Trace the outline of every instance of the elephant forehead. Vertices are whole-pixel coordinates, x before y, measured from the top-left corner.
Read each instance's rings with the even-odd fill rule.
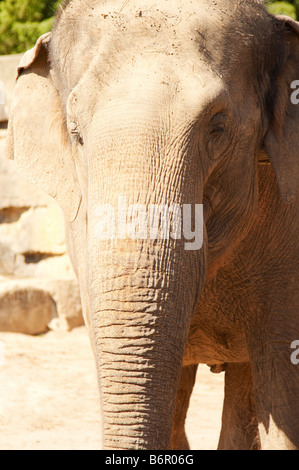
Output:
[[[68,98],[68,107],[70,115],[88,117],[88,121],[100,108],[106,125],[111,117],[111,124],[115,125],[115,115],[123,112],[124,107],[128,111],[123,115],[126,125],[128,118],[139,121],[145,112],[151,122],[159,121],[164,118],[167,122],[170,116],[175,116],[177,122],[192,122],[212,103],[226,105],[227,91],[225,85],[219,76],[203,64],[198,63],[189,57],[179,58],[155,52],[147,53],[134,51],[128,60],[124,60],[122,53],[116,54],[113,64],[107,66],[108,59],[103,52],[93,63],[74,88]],[[118,126],[122,125],[118,116]],[[90,108],[86,108],[90,103]]]
[[[216,2],[169,1],[161,0],[151,4],[143,2],[129,1],[99,2],[83,0],[72,0],[58,16],[53,32],[52,51],[53,65],[66,74],[71,89],[75,86],[92,61],[101,54],[105,55],[107,68],[119,52],[122,60],[130,60],[133,53],[139,51],[149,54],[159,53],[166,57],[176,56],[182,59],[201,57],[210,63],[219,59],[222,47],[223,24],[228,22],[230,17],[224,6],[216,7]],[[220,5],[229,3],[221,1]],[[81,15],[84,7],[85,14]]]
[[[223,21],[229,21],[230,14],[224,13],[224,9],[210,8],[209,3],[205,6],[205,2],[189,2],[183,3],[179,1],[175,2],[158,2],[154,5],[147,5],[143,6],[130,1],[118,2],[118,8],[114,9],[98,1],[93,8],[93,2],[81,1],[72,0],[66,8],[64,15],[58,15],[55,26],[54,31],[62,43],[74,46],[80,50],[93,46],[98,47],[99,41],[105,38],[120,38],[126,44],[129,36],[132,42],[145,40],[147,43],[154,39],[163,41],[165,46],[175,43],[177,48],[179,39],[182,45],[190,40],[203,38],[209,30],[213,32],[213,38],[215,34],[220,38]],[[82,16],[83,3],[86,8],[86,14]]]
[[[66,0],[58,11],[56,24],[62,22],[71,18],[75,19],[87,17],[91,18],[101,16],[105,19],[110,18],[127,21],[135,17],[156,19],[164,17],[168,20],[182,19],[183,16],[201,15],[206,13],[209,17],[216,16],[220,17],[224,15],[228,15],[239,6],[241,0],[213,0],[213,3],[209,0],[157,0],[153,2],[130,0]],[[82,14],[84,8],[85,15]],[[256,2],[259,0],[252,0]]]

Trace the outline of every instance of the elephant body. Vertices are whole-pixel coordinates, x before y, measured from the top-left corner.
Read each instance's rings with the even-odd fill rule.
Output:
[[[192,319],[184,361],[187,370],[191,364],[206,363],[216,372],[225,371],[225,399],[223,413],[223,425],[218,449],[241,449],[292,448],[298,432],[297,428],[296,367],[290,360],[292,339],[298,330],[298,316],[296,310],[299,298],[296,286],[298,278],[294,277],[295,282],[290,282],[290,273],[295,273],[298,260],[298,251],[294,244],[296,238],[298,214],[297,209],[282,202],[271,165],[262,165],[258,171],[260,192],[258,209],[254,226],[240,244],[238,249],[228,262],[221,266],[206,284]],[[289,407],[288,417],[290,424],[286,426],[283,418],[286,408],[280,408],[283,400],[285,407]],[[278,431],[288,429],[285,435]],[[256,380],[252,384],[252,372]]]
[[[20,63],[9,125],[7,151],[21,173],[56,199],[65,214],[68,249],[79,280],[84,315],[96,361],[103,414],[103,448],[108,449],[188,449],[184,424],[198,363],[206,363],[215,371],[225,370],[225,395],[219,449],[299,449],[299,417],[297,368],[290,360],[292,342],[299,336],[298,294],[298,256],[299,108],[291,98],[299,66],[299,25],[289,18],[269,15],[260,1],[219,0],[212,2],[205,0],[159,0],[153,4],[140,1],[68,0],[60,9],[52,32],[41,37],[33,50],[27,52]],[[141,214],[165,206],[174,208],[203,208],[202,231],[203,245],[189,249],[186,240],[173,228],[182,220],[173,214],[157,220],[157,237],[150,237]],[[118,220],[118,228],[130,219],[131,231],[104,236],[104,227]],[[132,212],[124,213],[118,202],[124,200]],[[172,235],[164,236],[165,222],[172,225]],[[196,216],[188,228],[196,234]],[[109,208],[109,217],[102,218]]]

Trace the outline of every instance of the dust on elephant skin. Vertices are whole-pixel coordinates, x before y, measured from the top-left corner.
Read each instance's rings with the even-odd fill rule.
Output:
[[[290,18],[269,16],[261,1],[217,0],[139,2],[71,0],[61,8],[52,32],[43,36],[21,61],[10,120],[7,151],[21,173],[56,199],[65,214],[68,248],[79,281],[85,320],[94,352],[99,380],[103,426],[103,448],[108,449],[160,449],[189,447],[184,425],[198,364],[203,363],[225,371],[225,394],[219,449],[291,449],[299,447],[299,387],[294,366],[290,360],[290,345],[299,335],[298,250],[299,109],[290,98],[299,63],[299,25]],[[117,208],[119,197],[128,202],[131,224],[136,209],[148,211],[154,206],[180,207],[203,205],[203,246],[196,250],[187,250],[182,236],[158,237],[101,236],[101,208]],[[124,215],[116,210],[119,221]]]

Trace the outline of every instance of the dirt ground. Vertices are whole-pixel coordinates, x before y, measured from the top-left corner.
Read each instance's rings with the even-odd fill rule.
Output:
[[[71,332],[53,331],[41,336],[33,337],[10,333],[0,333],[0,450],[100,450],[100,416],[97,383],[94,361],[85,328],[80,326]],[[192,450],[212,450],[217,448],[220,427],[223,395],[223,374],[213,375],[207,366],[200,366],[187,420],[187,432]],[[5,360],[1,362],[1,352],[4,348]]]

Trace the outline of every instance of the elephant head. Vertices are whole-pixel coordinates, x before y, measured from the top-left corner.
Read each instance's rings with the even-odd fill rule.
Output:
[[[282,197],[288,204],[297,201],[299,163],[297,157],[299,110],[290,100],[291,84],[296,78],[299,63],[298,26],[292,19],[271,17],[258,1],[220,0],[217,4],[206,1],[157,1],[154,5],[136,2],[72,0],[65,3],[57,17],[53,32],[39,39],[34,49],[26,54],[20,64],[9,126],[7,150],[20,172],[55,198],[65,214],[70,254],[79,278],[83,306],[96,358],[102,400],[104,448],[125,449],[164,449],[169,447],[175,399],[191,318],[206,279],[233,253],[252,225],[258,199],[257,165],[267,156],[273,166]],[[149,237],[148,215],[155,208],[189,208],[189,216],[202,206],[204,215],[202,226],[203,246],[186,250],[186,239],[175,230],[168,236],[162,236],[163,213],[156,226],[159,236]],[[128,220],[138,222],[134,228],[146,236],[134,237],[128,229]],[[108,221],[115,224],[110,237],[102,237],[103,226]],[[180,216],[191,220],[190,232],[198,230],[197,217],[189,218],[183,210]],[[173,209],[167,213],[169,224],[180,220]]]

